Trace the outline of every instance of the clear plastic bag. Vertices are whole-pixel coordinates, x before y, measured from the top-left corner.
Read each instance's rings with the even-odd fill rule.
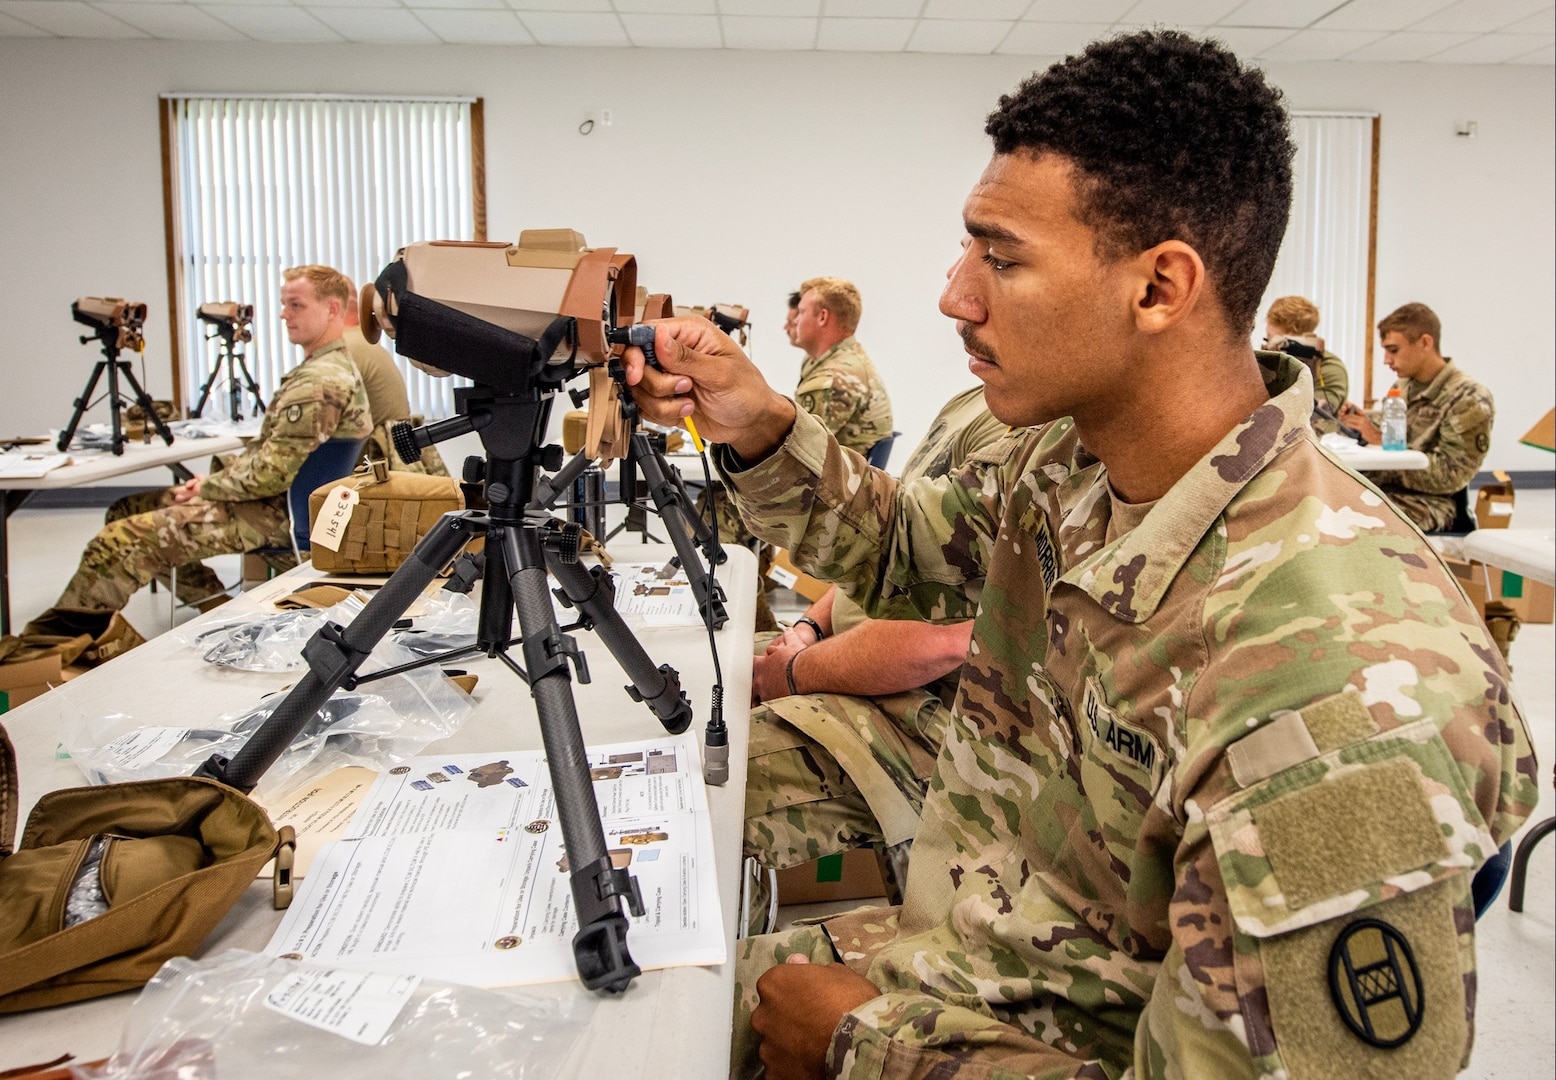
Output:
[[[423,612],[411,619],[409,626],[397,626],[392,636],[398,644],[419,656],[427,656],[472,647],[477,643],[478,607],[470,596],[444,589],[427,598]]]
[[[365,605],[366,599],[354,594],[330,608],[294,610],[264,614],[251,612],[218,615],[173,631],[177,640],[199,651],[206,662],[239,670],[278,672],[298,670],[304,667],[302,648],[327,621],[348,626]]]
[[[580,993],[555,999],[506,990],[497,992],[422,979],[412,988],[407,977],[396,977],[398,1001],[365,1018],[361,993],[348,1007],[340,997],[358,985],[363,974],[336,969],[337,993],[316,995],[313,1015],[334,1014],[355,1037],[314,1026],[281,1009],[297,1001],[296,987],[307,982],[317,988],[333,981],[328,968],[234,950],[204,959],[175,958],[164,965],[132,1006],[116,1052],[100,1066],[75,1066],[77,1080],[270,1080],[274,1077],[306,1075],[341,1080],[435,1080],[471,1077],[517,1080],[556,1076],[593,1015],[594,998]],[[355,1005],[348,1020],[341,1014]]]
[[[357,765],[379,770],[419,753],[424,747],[457,731],[474,708],[474,700],[436,668],[424,668],[364,684],[355,691],[337,691],[263,776],[257,789],[260,799],[284,793],[292,787],[344,766]],[[148,726],[123,713],[94,718],[80,716],[67,734],[66,747],[89,781],[96,784],[188,775],[213,754],[233,757],[284,698],[284,691],[270,695],[256,706],[217,718],[199,727]],[[406,650],[385,643],[373,656],[389,666],[414,659]]]

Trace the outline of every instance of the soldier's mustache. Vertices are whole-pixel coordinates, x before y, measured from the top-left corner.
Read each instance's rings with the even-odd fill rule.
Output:
[[[989,363],[998,365],[998,358],[996,352],[990,347],[977,340],[971,328],[965,325],[959,328],[959,333],[963,341],[965,350],[970,354]]]

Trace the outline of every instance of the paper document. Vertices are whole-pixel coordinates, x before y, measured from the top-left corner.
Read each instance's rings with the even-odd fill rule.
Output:
[[[0,478],[40,478],[50,471],[71,464],[70,454],[35,451],[12,450],[0,454]]]
[[[647,564],[617,562],[611,568],[616,590],[615,602],[618,612],[624,616],[640,616],[647,626],[701,626],[702,621],[686,570],[667,562]]]
[[[416,757],[381,775],[342,838],[324,847],[266,951],[294,956],[319,964],[418,975],[485,987],[577,978],[571,940],[577,929],[562,829],[542,751]],[[723,963],[726,955],[710,824],[696,736],[690,732],[678,737],[589,748],[588,757],[611,859],[636,877],[647,913],[629,918],[628,949],[641,969]]]

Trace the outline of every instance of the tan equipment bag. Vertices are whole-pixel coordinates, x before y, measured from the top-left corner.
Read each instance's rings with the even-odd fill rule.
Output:
[[[167,959],[194,952],[278,850],[281,839],[263,810],[244,795],[215,781],[187,777],[64,789],[43,795],[32,812],[17,847],[12,847],[19,806],[15,754],[4,728],[0,727],[0,938],[0,1014],[53,1006],[144,986]],[[98,878],[107,910],[66,928],[67,896],[99,840]]]
[[[327,573],[352,574],[384,574],[393,572],[403,563],[420,540],[445,513],[464,509],[463,495],[455,478],[391,471],[380,461],[359,468],[352,475],[317,488],[309,497],[310,524],[317,522],[326,500],[337,487],[351,488],[358,497],[337,551],[316,542],[310,547],[313,567]]]

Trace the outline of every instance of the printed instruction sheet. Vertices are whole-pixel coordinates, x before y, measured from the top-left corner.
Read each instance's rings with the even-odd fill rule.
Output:
[[[320,964],[426,976],[483,987],[576,979],[571,941],[576,930],[567,854],[549,775],[542,751],[416,757],[380,775],[343,837],[323,847],[266,951]],[[641,969],[723,963],[726,955],[708,808],[695,732],[678,737],[589,748],[588,757],[610,858],[637,878],[646,914],[629,918],[628,949]]]
[[[617,611],[624,617],[639,616],[647,626],[701,626],[702,622],[687,572],[677,565],[669,563],[617,563],[611,567],[616,593],[615,600]]]

